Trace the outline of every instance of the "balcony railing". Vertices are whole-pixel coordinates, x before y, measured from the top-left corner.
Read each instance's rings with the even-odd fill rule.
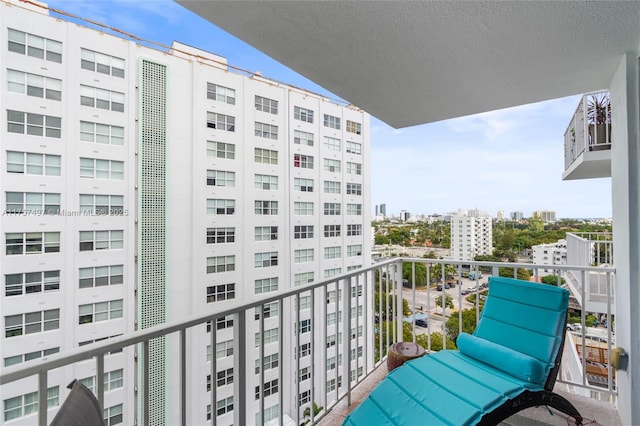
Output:
[[[611,110],[609,92],[594,92],[583,96],[564,134],[565,168],[563,179],[579,179],[611,176],[610,165],[610,155],[598,154],[599,151],[610,151],[612,142],[611,131]]]
[[[411,340],[424,344],[428,351],[440,349],[456,329],[449,320],[458,316],[457,334],[463,330],[462,309],[470,309],[477,320],[480,316],[487,275],[500,273],[516,276],[524,269],[538,270],[543,265],[404,258],[395,258],[382,261],[372,266],[319,282],[271,294],[258,300],[224,304],[215,312],[153,327],[17,366],[3,369],[0,379],[4,398],[11,396],[8,390],[12,383],[28,381],[38,394],[38,411],[27,420],[45,426],[59,407],[47,409],[47,391],[49,381],[60,376],[59,369],[72,369],[76,364],[94,362],[96,377],[102,377],[111,352],[122,350],[135,352],[134,362],[141,373],[139,377],[124,377],[126,387],[132,386],[127,380],[135,381],[135,401],[124,401],[128,409],[137,411],[139,424],[147,424],[149,413],[149,346],[153,339],[166,339],[167,347],[176,348],[177,358],[170,360],[167,368],[179,377],[170,399],[177,413],[174,423],[184,425],[205,423],[205,413],[193,409],[194,399],[204,393],[210,404],[207,418],[214,424],[284,424],[292,419],[298,425],[308,419],[312,426],[342,401],[350,404],[352,390],[385,361],[387,348],[396,341]],[[590,380],[594,373],[591,358],[580,355],[590,353],[593,330],[587,322],[587,311],[582,309],[578,329],[571,336],[575,345],[567,345],[557,386],[565,386],[570,390],[612,401],[616,397],[615,376],[607,358],[597,360],[601,368],[599,380]],[[607,295],[611,295],[615,276],[614,268],[579,266],[554,266],[556,284],[561,286],[567,274],[583,275],[595,272],[603,274]],[[217,377],[221,364],[232,360],[234,378],[223,396],[232,395],[231,409],[219,411]],[[195,370],[188,375],[189,352],[210,350],[206,372]],[[611,320],[598,329],[600,337],[599,351],[609,353],[614,339]],[[427,314],[427,327],[416,326],[414,314],[408,322],[403,307],[403,299],[407,300],[410,311]],[[193,386],[202,374],[211,374],[210,392]],[[232,330],[217,330],[218,319],[233,319]],[[105,388],[98,379],[96,395],[102,407],[105,399]],[[219,343],[231,335],[232,347],[219,352]],[[595,313],[613,319],[612,304],[606,302],[606,312]],[[198,347],[197,334],[206,335],[207,340]],[[61,385],[60,400],[64,400],[67,391]],[[583,286],[581,300],[586,300]],[[469,271],[475,279],[467,279]]]

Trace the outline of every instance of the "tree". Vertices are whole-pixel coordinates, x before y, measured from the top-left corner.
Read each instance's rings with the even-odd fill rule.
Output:
[[[375,338],[375,358],[376,362],[383,358],[387,353],[389,345],[393,343],[393,339],[396,328],[397,321],[385,321],[380,323],[376,329]],[[413,340],[413,331],[412,324],[403,321],[402,330],[402,337],[397,336],[397,341],[412,342]],[[389,332],[389,344],[387,342],[387,327]],[[380,338],[381,337],[382,345],[380,348]]]
[[[430,334],[431,351],[439,351],[443,349],[443,338],[442,334],[438,332],[435,332]],[[428,349],[429,343],[428,337],[426,334],[416,335],[416,343],[423,347],[423,348]],[[447,341],[447,349],[456,349],[454,342],[447,336],[446,343]]]
[[[558,276],[556,275],[548,275],[541,278],[541,283],[552,285],[557,285],[558,281]],[[565,284],[566,280],[563,278],[561,278],[561,284]]]
[[[383,321],[391,318],[395,318],[396,306],[396,295],[391,293],[386,294],[387,297],[385,299],[385,293],[380,294],[377,290],[374,293],[374,306],[375,314],[379,316]],[[402,307],[403,315],[409,315],[411,312],[408,301],[403,298],[402,301]]]
[[[426,274],[426,267],[423,263],[403,262],[403,279],[408,280],[410,287],[413,279],[413,265],[415,265],[415,282],[416,286],[420,286],[426,284],[427,279]]]
[[[311,421],[310,416],[311,418],[311,407],[306,407],[303,413],[303,415],[304,419],[308,419],[302,424],[305,425]],[[318,406],[314,401],[312,405],[313,407],[313,418],[315,418],[320,412],[323,408],[322,406]]]
[[[516,278],[522,280],[528,281],[531,275],[528,269],[522,268],[517,268],[517,274]],[[514,278],[514,273],[513,268],[505,267],[499,267],[499,276],[504,277]]]
[[[445,292],[442,293],[445,295],[445,307],[448,308],[453,309],[454,307],[453,300],[452,296],[451,296]],[[443,299],[441,295],[440,295],[436,297],[435,301],[435,305],[439,307],[442,307],[442,299]]]
[[[441,263],[431,265],[430,270],[430,277],[433,282],[442,281],[442,277],[443,269]],[[444,271],[445,276],[444,279],[447,280],[453,277],[458,273],[454,265],[449,264],[445,264]]]
[[[475,308],[462,310],[462,332],[472,334],[476,327],[476,312]],[[445,327],[448,336],[455,342],[459,334],[460,328],[460,324],[459,311],[454,311],[446,322]]]

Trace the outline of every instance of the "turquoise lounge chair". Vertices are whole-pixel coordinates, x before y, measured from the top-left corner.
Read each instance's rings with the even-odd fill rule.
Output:
[[[501,277],[492,277],[489,282],[489,293],[478,325],[473,335],[462,333],[457,340],[458,350],[443,350],[406,363],[401,367],[393,370],[345,420],[343,424],[348,426],[397,425],[495,425],[514,414],[526,408],[543,405],[552,407],[574,418],[577,424],[582,424],[582,417],[571,403],[553,391],[560,364],[564,342],[569,292],[557,287]]]

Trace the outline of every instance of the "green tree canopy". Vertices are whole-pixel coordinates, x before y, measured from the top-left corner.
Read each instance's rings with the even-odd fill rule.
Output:
[[[445,307],[451,309],[455,308],[454,307],[453,300],[452,296],[447,293],[443,291],[443,293],[445,296]],[[435,305],[439,307],[442,307],[443,300],[442,295],[438,295],[435,300]]]
[[[455,342],[459,334],[460,326],[460,318],[459,311],[454,311],[446,322],[445,327],[448,338],[449,337]],[[472,334],[476,327],[476,309],[474,308],[462,310],[462,332]]]
[[[415,265],[415,280],[416,286],[420,286],[425,285],[427,281],[426,272],[426,265],[421,263],[407,262],[403,262],[403,279],[409,280],[408,281],[411,286],[413,278],[413,265]]]
[[[516,278],[522,280],[528,281],[531,275],[528,269],[522,268],[517,268],[517,274]],[[505,267],[499,267],[499,276],[505,277],[514,278],[514,272],[513,268]]]
[[[553,285],[557,285],[558,281],[558,276],[556,275],[548,275],[541,278],[541,282],[545,284]],[[566,280],[563,278],[561,278],[561,284],[565,284]]]

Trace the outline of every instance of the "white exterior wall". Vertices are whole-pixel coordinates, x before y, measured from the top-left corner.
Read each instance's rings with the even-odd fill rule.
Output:
[[[566,240],[559,240],[557,243],[541,244],[532,246],[532,263],[540,265],[547,265],[551,266],[556,265],[567,265],[567,245]],[[538,274],[545,274],[553,272],[553,268],[546,268],[542,269],[538,268],[537,271]]]
[[[102,33],[19,8],[0,5],[0,63],[25,72],[38,73],[63,80],[61,102],[7,92],[7,68],[1,68],[0,102],[3,108],[62,117],[62,138],[56,139],[7,133],[7,125],[0,126],[2,142],[0,190],[4,204],[6,191],[60,192],[63,211],[78,211],[80,193],[123,195],[126,215],[82,217],[58,216],[5,216],[0,223],[3,244],[7,232],[61,232],[61,253],[34,255],[0,255],[0,275],[60,269],[61,291],[0,298],[3,325],[7,315],[57,308],[61,309],[60,330],[0,339],[2,357],[58,346],[62,352],[76,348],[79,342],[132,332],[139,317],[135,289],[139,277],[135,259],[139,247],[135,219],[139,216],[137,152],[139,148],[138,109],[139,66],[143,59],[167,66],[166,183],[166,322],[223,308],[224,302],[207,303],[207,286],[235,283],[235,300],[256,300],[255,279],[278,277],[278,290],[292,288],[297,273],[313,272],[315,280],[323,279],[326,270],[355,268],[371,264],[369,116],[354,108],[338,106],[316,95],[254,77],[245,77],[177,52],[172,56]],[[205,391],[209,365],[205,350],[211,338],[204,327],[189,334],[187,399],[193,406],[186,411],[188,424],[204,424],[211,395]],[[136,416],[133,391],[136,373],[132,350],[106,357],[105,371],[124,368],[124,387],[105,393],[105,407],[123,403],[123,424],[133,424]],[[7,51],[7,27],[63,42],[62,64]],[[57,154],[62,156],[62,175],[58,177],[7,174],[7,150]],[[179,422],[179,401],[170,394],[180,383],[176,337],[170,336],[166,346],[165,419],[168,425]],[[124,264],[124,285],[78,289],[79,267]],[[79,68],[81,47],[125,59],[125,78],[113,77]],[[80,84],[125,93],[124,113],[80,106]],[[79,141],[81,120],[125,127],[125,145],[115,146]],[[78,325],[78,305],[123,298],[123,319]],[[281,306],[285,327],[281,332],[285,347],[280,360],[285,366],[279,388],[295,389],[294,375],[293,306]],[[124,230],[124,249],[79,252],[79,232],[89,230]],[[125,169],[123,181],[79,178],[81,157],[123,161]],[[60,386],[60,404],[65,400],[69,381],[95,374],[93,360],[49,374],[49,386]],[[260,403],[253,397],[259,376],[253,374],[253,361],[258,358],[258,349],[247,343],[247,422],[252,425]],[[207,227],[235,227],[235,243],[206,244]],[[235,255],[235,271],[207,274],[207,257]],[[207,82],[236,90],[236,104],[207,99]],[[235,187],[207,186],[207,170],[235,171]],[[207,111],[235,117],[235,132],[206,127]],[[207,140],[235,144],[235,158],[230,160],[207,155]],[[207,199],[235,199],[234,215],[207,215]],[[36,381],[29,379],[2,388],[2,400],[33,391]],[[262,164],[254,162],[254,147],[278,151],[278,164]],[[278,126],[278,140],[255,137],[255,121]],[[278,176],[278,190],[255,189],[255,173]],[[255,226],[278,226],[278,240],[255,242]],[[266,216],[253,213],[255,200],[278,201],[278,214]],[[257,111],[254,105],[255,95],[278,101],[278,115]],[[278,252],[278,266],[254,268],[255,253]],[[324,395],[324,384],[334,376],[316,362],[316,395]],[[298,240],[293,239],[294,225],[314,225],[314,238]],[[294,130],[314,133],[314,146],[293,144]],[[316,312],[316,339],[323,348],[326,337],[322,326],[328,312]],[[315,111],[313,124],[294,119],[294,105]],[[296,176],[314,180],[314,192],[293,191]],[[314,215],[294,215],[295,201],[314,202]],[[314,169],[294,167],[294,154],[314,156]],[[313,248],[313,262],[294,263],[295,249]],[[176,43],[176,50],[191,52],[224,63],[225,59]],[[324,113],[341,118],[341,130],[323,126]],[[341,215],[323,215],[324,202],[341,203]],[[324,238],[324,225],[341,225],[340,237]],[[251,343],[259,325],[247,313],[247,338]],[[324,171],[324,158],[340,160],[341,172]],[[340,182],[340,194],[324,193],[324,180]],[[324,259],[324,247],[341,246],[340,258]],[[342,147],[337,151],[325,147],[324,136],[340,139]],[[233,384],[217,388],[218,401],[233,394]],[[362,195],[347,195],[346,183],[361,183]],[[232,328],[217,331],[217,342],[234,339]],[[218,370],[234,367],[234,356],[218,359]],[[346,120],[361,123],[361,135],[346,131]],[[346,141],[361,143],[361,154],[346,153]],[[362,175],[347,174],[347,162],[362,164]],[[348,224],[362,224],[362,235],[346,236]],[[280,409],[295,418],[292,412],[296,398],[294,394]],[[361,215],[347,215],[347,204],[361,204]],[[7,424],[31,424],[33,415],[13,420]],[[348,246],[363,245],[359,255],[347,256]],[[218,425],[231,424],[233,413],[218,417]],[[265,319],[265,329],[278,327],[278,317]],[[265,356],[279,351],[278,343],[265,345]],[[265,409],[278,403],[278,394],[265,398]],[[277,378],[278,369],[265,371],[265,382]],[[300,320],[310,317],[309,310],[301,312]],[[311,365],[310,356],[300,366]],[[342,386],[346,386],[349,378],[343,377]],[[302,335],[301,344],[310,339]]]

